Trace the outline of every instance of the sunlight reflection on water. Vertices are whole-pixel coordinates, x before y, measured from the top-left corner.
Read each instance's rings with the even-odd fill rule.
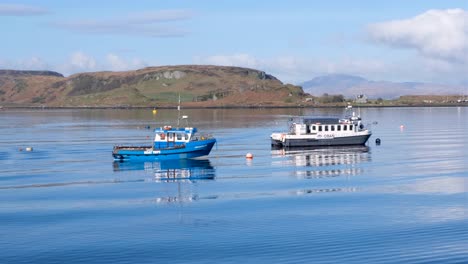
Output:
[[[342,109],[204,109],[187,110],[191,124],[216,136],[218,142],[209,157],[197,161],[125,163],[114,162],[111,155],[113,144],[147,144],[153,128],[177,119],[177,111],[161,109],[156,117],[148,110],[5,110],[0,112],[0,227],[2,253],[0,259],[6,263],[32,263],[45,262],[90,263],[199,262],[305,263],[318,262],[368,263],[382,262],[405,263],[435,262],[450,263],[468,259],[468,253],[464,245],[468,239],[466,197],[467,193],[468,161],[468,108],[365,108],[360,111],[365,121],[379,123],[372,126],[373,135],[365,147],[290,150],[272,149],[268,137],[272,132],[284,130],[289,117],[301,115],[329,116],[342,113]],[[244,159],[247,152],[255,154],[253,160]],[[18,151],[29,146],[34,148],[33,152]],[[383,139],[381,145],[375,145],[375,138]]]

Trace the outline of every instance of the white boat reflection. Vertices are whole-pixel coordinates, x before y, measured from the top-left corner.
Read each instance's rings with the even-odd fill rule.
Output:
[[[371,161],[370,150],[368,146],[354,146],[352,147],[343,147],[299,148],[286,148],[272,149],[273,163],[277,165],[288,166],[294,166],[295,170],[292,172],[296,177],[305,178],[332,177],[339,176],[351,176],[358,175],[363,173],[363,167],[358,165],[367,162]]]
[[[113,163],[114,171],[121,171],[142,170],[152,174],[155,181],[162,181],[166,182],[175,181],[182,181],[207,180],[215,178],[215,170],[208,159],[204,159],[200,160],[196,159],[183,159],[179,160],[172,160],[149,162],[119,162],[117,161]]]

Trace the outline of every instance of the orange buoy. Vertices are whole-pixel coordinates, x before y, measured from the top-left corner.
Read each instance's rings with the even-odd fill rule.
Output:
[[[246,156],[247,159],[253,159],[253,154],[251,153],[247,153]]]

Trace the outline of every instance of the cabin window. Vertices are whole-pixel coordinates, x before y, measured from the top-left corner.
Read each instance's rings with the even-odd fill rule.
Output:
[[[353,130],[352,125],[349,125],[349,130],[352,131]]]
[[[344,131],[347,131],[347,125],[344,125],[343,128]]]
[[[184,139],[187,140],[188,140],[189,137],[188,134],[184,134]]]
[[[318,131],[322,131],[322,126],[318,126]]]
[[[315,131],[316,130],[316,126],[314,125],[312,125],[312,131]]]
[[[327,126],[323,126],[325,127],[325,131],[328,131],[329,129],[329,127]]]
[[[177,138],[177,140],[182,140],[182,134],[178,134],[180,133],[176,134]]]
[[[331,131],[335,131],[335,126],[333,125],[330,126],[331,130]]]
[[[337,125],[337,131],[341,131],[341,125]]]

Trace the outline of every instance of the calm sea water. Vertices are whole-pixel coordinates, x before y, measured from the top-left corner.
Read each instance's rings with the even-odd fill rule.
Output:
[[[150,110],[2,110],[0,116],[0,263],[468,263],[468,108],[366,108],[359,110],[365,122],[372,123],[373,136],[365,147],[338,148],[286,151],[271,149],[269,139],[271,132],[285,130],[288,118],[295,116],[332,116],[342,114],[342,109],[185,110],[192,125],[217,137],[218,143],[207,159],[192,162],[150,163],[114,163],[110,153],[114,144],[148,144],[153,133],[145,126],[160,126],[177,120],[177,111],[160,109],[155,116]],[[160,177],[175,175],[210,176],[204,180],[165,180]],[[251,161],[244,158],[247,151],[255,155]],[[381,145],[375,145],[375,138],[381,138]],[[23,151],[27,147],[34,147],[32,152]]]

